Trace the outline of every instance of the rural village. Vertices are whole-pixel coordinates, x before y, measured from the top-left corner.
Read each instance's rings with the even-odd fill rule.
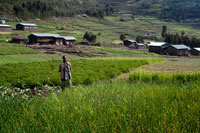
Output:
[[[34,32],[27,37],[20,35],[16,35],[16,36],[12,38],[12,43],[23,44],[27,44],[28,47],[38,49],[54,49],[57,47],[65,47],[69,48],[78,47],[76,40],[78,40],[74,37],[65,36],[61,36],[57,34],[45,33],[37,33],[38,25],[34,24],[22,23],[20,23],[16,25],[16,29],[14,30],[30,31]],[[162,55],[179,56],[189,56],[193,55],[196,56],[200,56],[200,49],[199,47],[195,47],[191,48],[183,44],[169,44],[165,42],[154,42],[138,43],[137,41],[133,40],[129,39],[131,40],[125,40],[123,41],[123,45],[130,49],[134,50],[135,49],[143,51],[146,51]],[[10,32],[13,30],[11,25],[0,24],[0,32]],[[91,42],[85,38],[82,39],[84,40],[79,43],[81,44],[89,46],[100,46],[100,44],[96,44]],[[5,21],[1,19],[1,22],[5,23]]]

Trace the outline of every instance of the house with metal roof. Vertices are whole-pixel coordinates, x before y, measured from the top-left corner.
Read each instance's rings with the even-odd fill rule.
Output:
[[[200,48],[193,48],[191,52],[192,55],[200,56]]]
[[[31,30],[37,30],[38,26],[39,25],[34,24],[22,23],[16,25],[16,30],[24,30],[22,31]]]
[[[12,31],[12,27],[9,25],[0,25],[0,32],[7,32]]]
[[[181,56],[188,56],[192,53],[190,52],[191,48],[185,45],[181,44],[177,45],[169,45],[169,48],[168,46],[167,51],[168,55]]]
[[[26,37],[19,35],[16,36],[12,38],[12,43],[24,44],[28,42],[27,41]]]
[[[76,44],[76,40],[78,40],[74,37],[63,37],[63,44],[67,46],[73,45]]]
[[[137,42],[134,40],[124,40],[123,44],[125,45],[123,46],[131,46],[129,45],[135,46]]]
[[[167,43],[163,42],[150,42],[150,44],[148,44],[149,53],[150,52],[160,54],[166,54],[166,50],[169,46]]]
[[[145,44],[139,43],[137,44],[136,45],[136,49],[145,49],[145,47],[146,49]]]
[[[47,45],[45,44],[49,45],[47,44],[58,45],[63,45],[63,37],[57,34],[40,33],[35,33],[30,35],[29,36],[29,44],[34,44]]]
[[[0,20],[0,24],[5,24],[7,22],[4,20]]]

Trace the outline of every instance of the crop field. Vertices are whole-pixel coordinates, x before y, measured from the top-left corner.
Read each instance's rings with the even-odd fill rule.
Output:
[[[100,82],[87,86],[77,86],[55,94],[52,94],[45,98],[43,97],[36,97],[30,100],[18,99],[0,100],[0,118],[1,132],[65,132],[140,132],[198,132],[200,129],[200,96],[199,82],[191,82],[186,84],[174,83],[164,83],[160,84],[156,83],[137,81],[139,82]]]
[[[39,52],[35,50],[33,50],[33,49],[21,46],[19,46],[13,45],[15,46],[11,45],[6,46],[4,45],[0,45],[0,55],[10,55],[25,54],[35,54]]]
[[[0,65],[0,84],[4,86],[26,88],[32,88],[44,85],[51,85],[56,86],[60,85],[60,82],[58,70],[59,63],[62,61],[58,61],[54,61],[30,63],[25,63]],[[151,62],[158,62],[163,60],[161,59],[153,59],[149,60],[145,59],[130,59],[126,58],[128,59],[87,59],[75,60],[71,60],[72,67],[73,67],[72,71],[73,79],[73,84],[89,84],[95,81],[100,80],[104,80],[109,78],[113,78],[117,76],[122,73],[128,72],[132,69]]]
[[[156,56],[157,54],[146,52],[137,51],[131,50],[121,49],[117,48],[119,49],[108,48],[96,47],[92,47],[90,48],[95,49],[107,52],[115,54],[124,55],[128,56],[139,55],[147,55],[151,56],[149,55]]]

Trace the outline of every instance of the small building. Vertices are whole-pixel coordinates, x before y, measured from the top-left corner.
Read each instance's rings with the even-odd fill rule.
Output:
[[[123,44],[124,42],[124,46],[128,46],[132,45],[133,48],[135,44],[136,45],[137,42],[134,40],[124,40]],[[135,45],[135,47],[136,47],[136,46]]]
[[[0,32],[7,32],[12,31],[12,27],[9,25],[0,25]]]
[[[4,20],[0,20],[0,24],[5,24],[7,22]]]
[[[200,48],[193,48],[191,54],[193,55],[200,56]]]
[[[168,55],[181,56],[189,56],[190,54],[190,49],[191,51],[190,47],[188,47],[182,44],[178,45],[169,45],[169,48],[168,46],[167,51]]]
[[[16,25],[16,30],[20,30],[27,31],[25,30],[29,31],[33,30],[37,30],[38,26],[35,24],[31,24],[21,23]]]
[[[160,54],[166,54],[166,51],[169,45],[164,42],[150,42],[150,44],[148,44],[149,52]]]
[[[143,44],[139,43],[141,44],[136,44],[136,49],[145,49],[145,44]]]
[[[80,43],[80,44],[85,45],[90,45],[92,43],[86,39],[83,39]]]
[[[16,36],[12,38],[12,43],[24,44],[28,42],[27,41],[26,37],[19,35]]]
[[[63,44],[67,46],[70,45],[75,45],[76,44],[76,40],[78,40],[74,37],[63,37]]]
[[[82,14],[82,17],[87,18],[89,16],[86,14]]]
[[[57,34],[40,33],[35,33],[30,35],[29,36],[29,43],[32,44],[49,45],[47,44],[56,45],[63,45],[63,37]]]

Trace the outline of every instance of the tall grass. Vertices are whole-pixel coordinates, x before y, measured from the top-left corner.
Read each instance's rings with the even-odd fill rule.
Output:
[[[155,73],[139,72],[135,72],[129,75],[129,80],[132,81],[144,81],[161,82],[179,82],[183,83],[195,81],[199,82],[200,80],[200,73],[181,73],[167,74]]]
[[[115,83],[104,82],[94,83],[88,86],[76,86],[78,87],[68,89],[61,93],[53,94],[47,97],[36,97],[28,101],[21,99],[13,99],[5,101],[0,99],[0,132],[199,132],[200,128],[200,82],[193,82],[185,84],[175,83],[165,83],[161,84],[139,81],[130,83],[122,82],[113,82]]]

